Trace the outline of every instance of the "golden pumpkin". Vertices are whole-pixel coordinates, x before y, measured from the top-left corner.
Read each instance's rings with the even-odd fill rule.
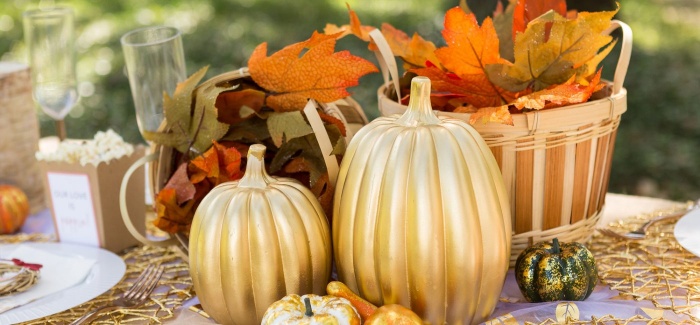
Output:
[[[342,162],[334,199],[333,231],[334,256],[340,280],[352,290],[375,305],[400,304],[413,310],[426,322],[433,324],[470,324],[486,320],[496,305],[509,265],[511,230],[509,202],[500,171],[494,157],[482,138],[471,126],[457,119],[436,116],[430,104],[430,79],[417,77],[412,80],[410,106],[404,115],[378,118],[360,130],[351,141]]]
[[[330,276],[331,264],[331,243],[329,226],[320,204],[312,192],[294,179],[270,177],[264,169],[264,145],[252,145],[248,151],[246,173],[239,181],[223,183],[211,190],[197,208],[190,231],[189,258],[190,271],[194,288],[205,311],[221,324],[259,324],[268,306],[288,294],[323,293]]]
[[[20,188],[10,185],[0,185],[0,235],[14,233],[21,227],[30,213],[30,209],[27,196],[25,194]]]
[[[291,294],[276,302],[269,306],[264,315],[261,325],[306,325],[314,324],[319,325],[360,325],[360,317],[350,302],[343,298],[331,296],[321,296],[312,294],[300,296],[295,294]]]

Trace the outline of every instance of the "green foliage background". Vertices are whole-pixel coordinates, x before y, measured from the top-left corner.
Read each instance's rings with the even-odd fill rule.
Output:
[[[417,32],[440,46],[443,15],[448,8],[458,5],[458,0],[421,1],[417,0],[300,0],[292,1],[270,0],[81,0],[54,1],[5,0],[0,3],[0,60],[26,62],[26,51],[23,40],[21,12],[53,3],[74,7],[77,16],[79,77],[82,99],[66,120],[69,138],[91,138],[97,131],[112,128],[130,142],[142,142],[136,123],[119,38],[129,30],[150,25],[170,25],[182,29],[188,74],[210,64],[207,78],[245,66],[252,49],[262,42],[268,42],[270,53],[287,45],[307,39],[314,30],[322,31],[326,23],[347,24],[346,2],[356,10],[364,24],[378,26],[385,21],[409,33]],[[647,1],[621,1],[618,18],[628,23],[634,31],[634,48],[625,86],[628,91],[628,112],[623,115],[616,144],[610,188],[612,192],[646,195],[683,200],[700,197],[700,149],[700,110],[700,76],[700,2],[663,0]],[[361,85],[351,90],[371,119],[377,116],[376,91],[382,76],[375,74],[361,78]],[[602,10],[616,7],[612,0],[568,0],[569,7],[584,10]],[[375,61],[364,43],[350,37],[340,40],[338,47]],[[468,0],[470,6],[481,18],[492,11],[496,0]],[[53,121],[37,108],[42,136],[55,135]],[[611,80],[616,58],[614,54],[604,62],[604,77]]]

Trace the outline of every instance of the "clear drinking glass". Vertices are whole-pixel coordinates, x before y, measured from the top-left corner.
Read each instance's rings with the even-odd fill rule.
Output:
[[[145,131],[156,132],[164,119],[163,112],[163,97],[164,91],[172,95],[178,83],[186,79],[186,71],[182,40],[180,31],[174,27],[156,26],[134,30],[122,36],[121,42],[125,58],[128,77],[135,107],[138,126],[142,136]]]
[[[29,54],[33,88],[33,96],[44,112],[56,121],[58,137],[63,140],[66,136],[63,120],[78,100],[76,73],[76,66],[74,20],[74,13],[70,8],[62,7],[53,7],[46,9],[39,9],[24,12],[23,19],[24,35]]]
[[[147,131],[154,132],[158,130],[164,119],[163,104],[164,92],[172,95],[178,83],[186,80],[186,71],[182,39],[180,31],[174,27],[154,26],[131,31],[122,36],[121,41],[123,51],[139,129],[142,135]],[[135,228],[126,207],[126,185],[136,169],[158,159],[158,153],[154,152],[136,161],[126,172],[120,188],[120,206],[123,220],[127,228],[135,238],[147,245],[164,246],[179,244],[184,252],[187,252],[186,238],[182,234],[178,234],[165,240],[155,241],[151,240]],[[145,216],[136,216],[135,222],[144,223]],[[146,166],[147,175],[150,166]]]

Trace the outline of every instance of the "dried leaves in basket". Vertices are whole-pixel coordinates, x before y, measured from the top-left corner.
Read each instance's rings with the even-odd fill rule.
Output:
[[[157,218],[155,222],[156,226],[168,232],[187,232],[199,202],[215,186],[225,181],[241,178],[244,157],[250,144],[261,143],[268,147],[267,166],[271,174],[296,178],[305,183],[320,200],[326,212],[330,214],[333,189],[329,184],[324,157],[303,111],[309,97],[321,103],[327,103],[349,96],[348,87],[355,86],[363,75],[378,71],[373,64],[346,51],[334,52],[338,35],[327,35],[314,32],[308,40],[290,45],[268,56],[266,43],[259,45],[253,52],[248,63],[250,76],[216,83],[208,82],[200,83],[208,69],[204,67],[179,85],[172,96],[164,95],[165,128],[158,132],[146,132],[145,138],[158,144],[175,148],[179,153],[176,171],[156,197]],[[336,118],[318,111],[334,147],[333,154],[340,156],[345,152],[345,129],[342,122]]]
[[[511,0],[504,10],[500,3],[492,18],[488,16],[480,26],[464,0],[461,6],[450,9],[446,12],[442,34],[447,46],[439,48],[415,34],[411,39],[404,33],[387,24],[382,25],[381,30],[394,55],[402,58],[407,73],[403,78],[411,78],[416,75],[429,77],[432,81],[433,107],[440,110],[472,113],[470,122],[495,122],[513,125],[511,114],[518,111],[558,107],[587,101],[593,92],[600,90],[603,86],[599,82],[600,73],[598,66],[615,44],[612,37],[604,34],[617,10],[602,12],[583,12],[567,11],[565,0]],[[345,31],[368,41],[365,35],[371,27],[362,25],[354,12],[350,10],[350,24],[345,26],[327,25],[326,33]],[[407,103],[409,98],[396,99]],[[408,94],[407,89],[402,89],[402,94]]]

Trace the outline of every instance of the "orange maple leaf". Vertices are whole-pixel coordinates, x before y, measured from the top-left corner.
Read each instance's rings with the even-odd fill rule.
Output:
[[[485,107],[498,106],[508,102],[515,96],[490,82],[484,67],[489,64],[507,64],[508,62],[499,56],[499,42],[491,18],[486,18],[480,28],[474,14],[467,14],[458,6],[447,11],[445,18],[445,27],[442,33],[448,46],[438,49],[435,54],[449,72],[445,72],[435,67],[430,67],[422,69],[412,69],[411,71],[417,74],[431,79],[433,91],[463,95],[468,103],[476,107]]]
[[[373,30],[377,28],[370,26],[362,25],[355,11],[351,9],[350,5],[346,3],[350,19],[350,23],[347,25],[338,26],[334,24],[327,24],[323,31],[327,35],[335,35],[339,39],[348,35],[352,34],[356,36],[360,39],[366,42],[371,42],[371,38],[368,34]],[[370,45],[370,49],[372,49],[371,44]]]
[[[435,52],[437,48],[434,43],[426,40],[416,33],[409,38],[407,34],[387,23],[383,23],[381,27],[382,34],[390,47],[394,56],[401,57],[404,62],[404,68],[407,69],[429,66],[428,62],[440,67],[441,63]]]
[[[325,104],[351,95],[345,88],[355,86],[359,83],[358,79],[367,73],[379,71],[374,65],[365,59],[354,56],[348,51],[334,52],[337,36],[314,33],[311,38],[306,41],[290,45],[267,57],[267,43],[263,43],[254,50],[248,62],[249,71],[253,80],[260,86],[269,92],[266,102],[267,106],[279,112],[302,110],[310,97]],[[306,54],[301,52],[307,48]]]

